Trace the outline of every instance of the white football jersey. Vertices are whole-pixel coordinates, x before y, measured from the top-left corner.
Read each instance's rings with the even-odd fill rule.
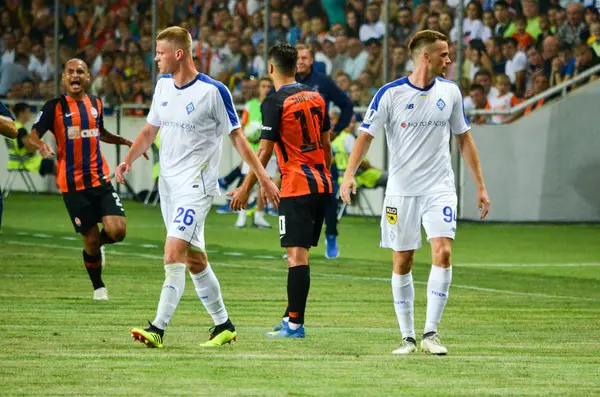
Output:
[[[160,163],[159,191],[163,195],[182,195],[198,193],[208,195],[219,195],[218,178],[219,166],[222,149],[223,136],[240,127],[240,123],[229,90],[221,83],[203,74],[199,74],[193,81],[182,87],[177,87],[171,75],[163,75],[157,83],[150,111],[147,117],[148,123],[160,127],[160,149],[159,153]]]
[[[386,191],[386,195],[418,196],[451,191],[455,191],[454,174],[451,165],[449,146],[450,133],[461,134],[471,130],[465,114],[460,90],[454,82],[437,77],[430,85],[422,89],[411,84],[407,76],[381,87],[370,104],[362,124],[359,129],[374,136],[382,130],[386,132],[389,155],[389,176]]]

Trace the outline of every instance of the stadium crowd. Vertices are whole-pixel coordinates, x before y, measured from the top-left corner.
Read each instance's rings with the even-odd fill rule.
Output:
[[[434,29],[446,34],[451,38],[450,57],[456,62],[457,40],[464,39],[465,51],[461,87],[465,95],[465,108],[508,109],[521,101],[579,74],[600,62],[600,37],[599,2],[590,0],[571,2],[563,0],[486,0],[465,2],[463,37],[459,38],[456,23],[457,0],[391,0],[389,78],[394,79],[409,74],[414,66],[407,48],[408,41],[415,32],[422,29]],[[60,64],[77,55],[88,63],[93,78],[90,92],[101,97],[107,109],[121,103],[151,103],[153,87],[151,79],[153,37],[150,2],[139,0],[64,0],[61,15],[59,54],[54,54],[53,1],[43,0],[0,0],[0,49],[0,98],[24,100],[41,100],[53,97],[54,56],[60,56]],[[366,106],[378,88],[383,85],[383,37],[386,25],[382,22],[383,0],[269,0],[270,6],[268,44],[283,41],[308,44],[315,52],[315,69],[330,75],[356,106]],[[160,0],[158,26],[180,25],[189,30],[193,39],[193,54],[198,70],[225,83],[230,89],[236,102],[242,103],[256,96],[258,80],[264,72],[263,45],[263,0]],[[473,123],[502,123],[508,121],[506,116],[473,117]],[[446,77],[453,80],[457,79],[457,65],[453,62]],[[525,110],[530,111],[544,104],[543,100]],[[130,110],[131,114],[143,115],[143,111]]]

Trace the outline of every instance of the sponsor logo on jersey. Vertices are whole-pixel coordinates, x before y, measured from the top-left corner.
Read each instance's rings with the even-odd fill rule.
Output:
[[[387,207],[386,205],[386,218],[388,222],[389,223],[393,225],[397,223],[397,208],[391,207]]]
[[[176,122],[166,121],[162,121],[160,126],[167,127],[176,127],[181,128],[187,130],[192,130],[192,131],[196,129],[196,126],[193,124],[182,123]]]
[[[424,121],[406,122],[402,122],[401,125],[402,128],[413,127],[426,127],[430,126],[441,127],[445,126],[448,122],[444,120],[438,121],[428,120],[430,121]]]
[[[436,103],[437,106],[440,110],[441,112],[445,107],[446,105],[444,101],[440,97]]]
[[[88,129],[81,130],[79,126],[71,126],[67,128],[67,133],[68,139],[90,138],[99,136],[99,130],[98,128]]]
[[[195,108],[192,102],[191,102],[186,105],[186,110],[188,115],[194,111],[195,109]]]
[[[269,131],[272,130],[272,127],[266,126],[262,125],[264,126],[261,126],[261,130]]]

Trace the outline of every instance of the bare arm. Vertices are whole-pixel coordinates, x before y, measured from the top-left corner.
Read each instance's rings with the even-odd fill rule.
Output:
[[[132,142],[121,136],[115,135],[111,133],[103,127],[102,128],[100,132],[100,140],[103,142],[111,144],[120,145],[124,145],[131,146]]]
[[[269,162],[271,158],[273,152],[274,146],[274,142],[269,140],[263,139],[258,150],[256,154],[258,158],[261,165],[265,168]],[[257,180],[256,174],[253,172],[249,172],[244,181],[242,186],[245,190],[249,192],[255,184]]]
[[[35,146],[41,155],[45,158],[50,158],[55,155],[54,151],[50,145],[40,139],[38,131],[34,127],[28,137],[29,144]]]
[[[271,157],[273,150],[274,142],[263,139],[261,141],[261,145],[258,152],[258,156],[254,153],[241,129],[238,128],[229,134],[233,145],[240,154],[246,163],[250,166],[251,170],[244,181],[243,185],[228,195],[233,196],[229,206],[234,210],[246,208],[247,204],[249,191],[258,179],[261,186],[261,193],[266,201],[271,201],[276,209],[279,205],[279,190],[275,184],[271,181],[264,167],[265,167]]]
[[[38,146],[34,143],[32,141],[29,134],[28,136],[23,137],[22,142],[25,147],[30,153],[34,153],[38,151]]]
[[[344,179],[349,178],[353,178],[359,167],[363,161],[370,147],[372,141],[374,137],[368,133],[364,132],[361,132],[354,145],[354,147],[350,155],[348,165],[345,172]]]
[[[0,116],[0,135],[3,135],[10,138],[14,138],[18,136],[18,131],[15,126],[14,121],[8,117],[4,116]]]
[[[229,136],[235,149],[238,151],[242,158],[250,167],[252,171],[248,176],[255,174],[255,178],[257,178],[261,184],[266,181],[270,180],[265,170],[258,157],[249,144],[241,128],[238,128],[231,132]],[[262,141],[261,146],[262,148]]]
[[[135,140],[131,145],[129,151],[125,157],[124,162],[128,163],[132,163],[149,149],[156,138],[159,128],[148,123],[146,123],[142,130],[138,135]]]
[[[480,218],[483,219],[487,214],[489,210],[490,202],[483,177],[478,154],[475,143],[469,130],[466,132],[456,136],[459,151],[468,167],[473,178],[477,186],[477,190],[479,205],[481,212]]]

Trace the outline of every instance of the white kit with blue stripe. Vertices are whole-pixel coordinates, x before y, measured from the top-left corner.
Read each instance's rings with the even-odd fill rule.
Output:
[[[219,165],[222,149],[223,136],[240,127],[240,123],[229,90],[221,83],[199,73],[194,80],[182,87],[177,87],[171,75],[163,75],[157,83],[150,111],[147,117],[148,123],[160,127],[160,169],[159,188],[161,196],[179,196],[188,194],[219,195],[218,179]]]
[[[454,82],[437,77],[430,85],[424,88],[418,88],[411,84],[407,76],[381,87],[370,104],[363,123],[359,129],[374,136],[383,131],[386,133],[389,153],[389,178],[385,195],[400,196],[420,196],[455,191],[454,174],[452,169],[449,148],[450,133],[461,134],[470,130],[470,126],[464,113],[462,95],[458,87]]]

